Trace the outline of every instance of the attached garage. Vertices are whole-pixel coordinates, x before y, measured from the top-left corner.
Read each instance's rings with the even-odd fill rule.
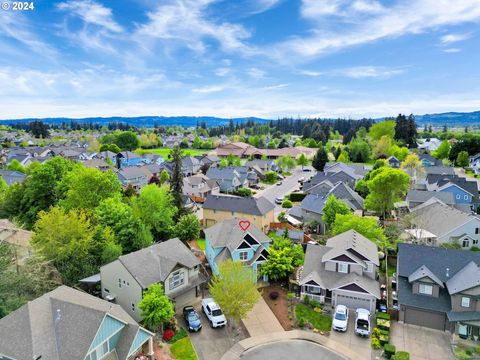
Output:
[[[372,314],[375,312],[376,304],[376,300],[374,296],[367,294],[359,294],[342,292],[338,291],[333,292],[334,305],[343,305],[351,309],[363,308],[369,310]]]
[[[445,331],[446,318],[444,313],[435,312],[431,311],[424,310],[420,310],[413,308],[408,307],[404,307],[404,322],[408,324],[416,325],[430,328]]]

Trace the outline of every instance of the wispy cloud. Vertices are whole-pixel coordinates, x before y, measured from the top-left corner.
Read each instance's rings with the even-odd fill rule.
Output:
[[[192,89],[192,92],[202,94],[207,94],[212,93],[219,92],[224,90],[224,86],[218,85],[212,85],[210,86],[206,86]]]
[[[283,83],[281,84],[279,84],[267,86],[263,87],[263,89],[268,90],[273,90],[285,88],[289,86],[289,84]]]
[[[250,2],[254,5],[254,10],[250,11],[250,14],[257,14],[265,12],[272,9],[280,4],[283,0],[254,0]]]
[[[374,78],[388,78],[392,76],[401,74],[406,71],[403,69],[394,69],[382,67],[370,66],[356,66],[358,67],[353,67],[337,70],[332,73],[343,76],[355,79]]]
[[[448,53],[456,53],[461,52],[461,49],[457,48],[447,48],[443,49],[443,52]]]
[[[248,70],[247,72],[249,76],[255,79],[261,79],[265,77],[265,71],[262,70],[258,68],[254,67],[253,67],[249,69]]]
[[[466,34],[448,34],[441,37],[441,39],[440,39],[442,44],[449,44],[465,40],[469,39],[471,36],[471,34],[470,34],[464,33]]]

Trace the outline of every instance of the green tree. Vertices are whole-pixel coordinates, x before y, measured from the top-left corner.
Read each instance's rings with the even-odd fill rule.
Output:
[[[350,159],[353,162],[360,162],[364,163],[369,161],[371,156],[371,149],[368,143],[366,141],[358,139],[356,139],[352,140],[348,145],[348,151]]]
[[[160,174],[160,178],[159,178],[161,186],[162,185],[167,183],[167,182],[170,178],[170,176],[167,170],[165,169],[164,168]]]
[[[337,214],[349,214],[351,211],[349,207],[341,200],[338,200],[334,195],[330,195],[327,200],[323,209],[323,213],[322,218],[323,222],[330,227],[332,226],[335,220]]]
[[[218,275],[214,275],[210,282],[210,291],[217,304],[220,306],[227,317],[237,322],[245,318],[248,313],[258,301],[261,296],[257,290],[256,280],[252,270],[248,267],[243,266],[242,262],[234,262],[229,259],[219,264],[219,271]]]
[[[383,158],[388,158],[390,155],[390,150],[392,146],[393,142],[391,138],[385,135],[386,136],[382,136],[379,140],[374,143],[373,150],[373,154],[376,159]]]
[[[229,154],[226,159],[227,161],[227,166],[240,166],[241,164],[241,159],[239,157],[232,154]]]
[[[377,123],[371,126],[368,133],[369,137],[372,141],[376,141],[380,140],[383,136],[387,136],[390,140],[394,139],[395,133],[395,129],[396,125],[395,121],[391,120],[387,120],[379,123]]]
[[[401,168],[405,170],[409,175],[416,179],[417,173],[422,169],[423,165],[419,158],[417,154],[409,154],[401,164]]]
[[[170,153],[170,157],[173,163],[173,169],[170,181],[170,186],[172,194],[174,198],[174,203],[177,208],[179,212],[183,209],[183,200],[182,196],[183,192],[183,183],[182,160],[182,150],[179,146],[175,146]]]
[[[25,168],[17,159],[13,159],[7,166],[8,171],[9,170],[16,171],[23,173],[26,173],[26,169]]]
[[[200,235],[201,226],[199,220],[195,214],[185,214],[180,217],[178,221],[175,225],[175,234],[178,238],[184,242],[191,240],[197,239]]]
[[[342,162],[346,163],[349,162],[349,157],[347,152],[345,151],[341,151],[341,152],[337,159],[338,162]]]
[[[389,151],[390,155],[396,157],[398,160],[403,161],[410,153],[410,151],[405,147],[401,147],[397,145],[393,145],[390,149]]]
[[[394,203],[403,199],[409,187],[410,177],[402,170],[383,167],[373,171],[370,175],[370,179],[366,182],[369,189],[369,194],[366,198],[364,204],[365,208],[375,211],[377,214],[384,215],[391,212],[394,206]]]
[[[173,318],[175,314],[173,303],[170,300],[165,294],[161,284],[154,284],[149,286],[147,290],[144,292],[142,300],[138,303],[138,307],[141,311],[141,317],[143,322],[148,329],[154,332],[158,331],[162,326],[162,333],[163,331],[163,324]]]
[[[123,250],[123,253],[129,253],[151,245],[153,239],[149,230],[138,217],[134,215],[132,208],[128,205],[122,202],[119,197],[103,199],[94,212],[97,222],[104,227],[110,227],[115,235],[115,239],[121,246]]]
[[[306,156],[302,153],[297,160],[297,164],[301,166],[303,171],[305,165],[306,166],[307,166],[309,162]]]
[[[282,155],[276,162],[277,164],[282,171],[290,171],[295,168],[296,164],[295,160],[290,156],[286,155]]]
[[[312,161],[312,166],[318,171],[323,171],[325,165],[328,161],[328,155],[324,147],[322,145],[317,151]]]
[[[279,213],[278,217],[278,221],[282,223],[286,223],[287,221],[287,216],[285,212],[283,211]]]
[[[379,225],[377,220],[373,217],[360,217],[351,213],[349,214],[337,214],[335,221],[332,228],[332,234],[337,235],[352,229],[356,231],[377,244],[379,246],[384,244],[387,240],[382,228]]]
[[[103,172],[95,168],[86,168],[82,166],[73,170],[65,177],[60,185],[66,190],[65,195],[65,199],[61,201],[61,205],[68,210],[74,208],[92,210],[98,206],[101,201],[108,198],[121,195],[121,185],[116,175],[111,170]]]
[[[272,236],[273,240],[273,244],[269,249],[269,255],[267,261],[261,266],[261,274],[268,276],[269,279],[274,280],[279,280],[287,278],[295,268],[303,264],[304,258],[304,254],[301,245],[294,244],[292,241],[285,236]]]
[[[160,187],[154,184],[150,184],[144,187],[143,187],[139,195],[134,201],[133,205],[135,213],[153,232],[155,240],[164,240],[170,238],[173,233],[174,227],[174,219],[178,211],[175,205],[173,197],[166,186]]]
[[[199,137],[197,136],[196,135],[192,144],[192,148],[197,149],[201,148],[201,141]]]
[[[266,172],[265,175],[264,182],[271,184],[275,183],[276,182],[278,178],[278,174],[276,172],[270,171],[271,172]]]
[[[469,164],[469,156],[467,151],[462,151],[460,152],[459,152],[456,160],[455,165],[459,167],[467,167]]]
[[[115,143],[120,149],[124,150],[131,151],[138,148],[140,145],[140,141],[136,133],[135,133],[131,131],[125,131],[115,134],[114,144]]]
[[[361,179],[356,183],[355,188],[355,190],[360,196],[364,198],[368,195],[369,191],[366,180],[362,179]]]
[[[432,152],[432,155],[439,159],[448,159],[450,153],[451,147],[450,142],[449,144],[448,140],[443,140],[437,149],[436,151]]]
[[[293,203],[289,199],[285,199],[284,201],[283,199],[282,205],[281,203],[282,208],[291,208],[293,207]]]

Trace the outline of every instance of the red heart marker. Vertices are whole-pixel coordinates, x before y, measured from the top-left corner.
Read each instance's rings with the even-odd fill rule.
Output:
[[[250,227],[250,221],[246,220],[243,220],[239,222],[239,225],[242,230],[245,231]]]

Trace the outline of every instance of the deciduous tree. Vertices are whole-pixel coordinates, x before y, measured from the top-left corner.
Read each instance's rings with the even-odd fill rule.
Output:
[[[376,243],[380,246],[384,244],[386,240],[386,237],[382,229],[379,225],[377,220],[373,217],[360,217],[351,213],[349,214],[337,214],[334,224],[332,228],[332,234],[337,235],[349,230],[354,230],[361,234],[372,241]]]
[[[139,302],[138,306],[141,311],[141,317],[143,322],[148,329],[156,333],[163,325],[163,323],[172,319],[175,314],[173,303],[170,300],[165,294],[161,284],[154,284],[149,286],[147,290],[144,292],[142,300]]]
[[[334,195],[330,195],[327,199],[323,211],[322,219],[324,223],[331,227],[335,221],[336,215],[339,214],[347,214],[351,213],[350,208],[341,200],[337,199]]]
[[[184,242],[191,240],[197,239],[199,237],[201,228],[199,220],[195,214],[185,214],[180,217],[178,221],[175,225],[175,234],[178,238]]]

